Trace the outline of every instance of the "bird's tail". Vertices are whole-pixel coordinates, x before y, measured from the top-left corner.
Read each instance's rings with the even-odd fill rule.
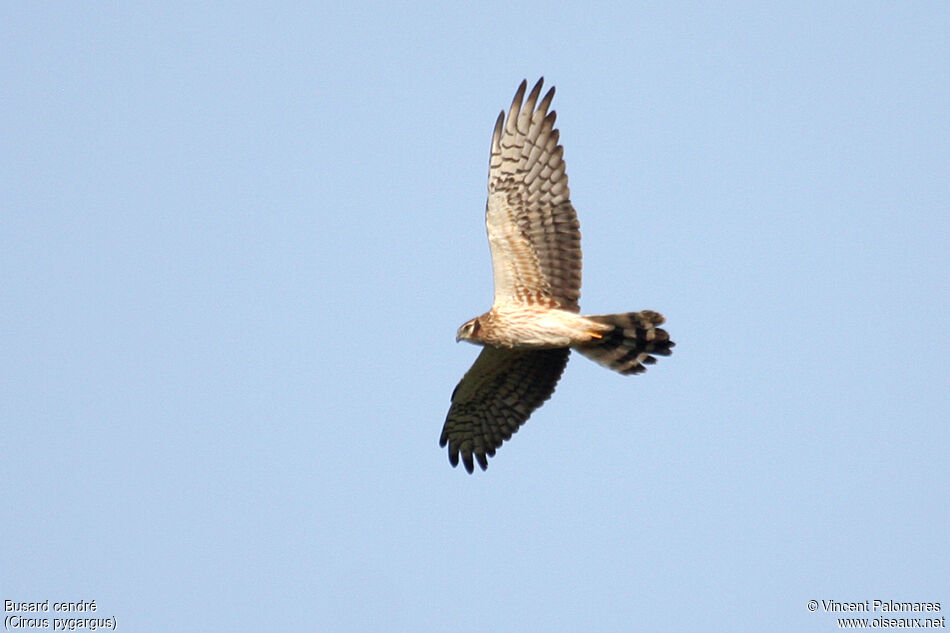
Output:
[[[601,337],[575,349],[592,360],[624,375],[643,373],[646,369],[645,365],[656,363],[656,356],[669,356],[674,345],[666,331],[658,326],[664,323],[664,317],[653,310],[629,313],[591,316],[584,315],[587,319],[613,327],[603,333]]]

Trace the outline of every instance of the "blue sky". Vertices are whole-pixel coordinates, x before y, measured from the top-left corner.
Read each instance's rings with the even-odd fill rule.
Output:
[[[808,600],[940,602],[950,610],[948,384],[950,257],[950,9],[944,2],[484,4],[467,8],[430,3],[320,4],[30,3],[0,7],[3,142],[0,146],[0,416],[2,420],[0,601],[91,600],[126,631],[291,630],[358,631],[831,631],[835,615],[807,610]],[[585,254],[582,310],[591,313],[652,309],[665,313],[677,350],[640,377],[624,378],[574,355],[553,399],[475,476],[450,467],[438,440],[450,393],[478,351],[453,341],[457,325],[489,308],[493,291],[483,215],[491,127],[521,80],[542,76],[559,90],[554,100]]]

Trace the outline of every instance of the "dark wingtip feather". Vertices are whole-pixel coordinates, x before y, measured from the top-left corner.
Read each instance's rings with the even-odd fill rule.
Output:
[[[545,95],[537,108],[542,111],[547,111],[555,95],[556,88],[552,86]]]
[[[523,101],[524,95],[527,89],[527,83],[526,79],[523,79],[518,88],[512,101],[512,107],[516,104],[520,105]]]

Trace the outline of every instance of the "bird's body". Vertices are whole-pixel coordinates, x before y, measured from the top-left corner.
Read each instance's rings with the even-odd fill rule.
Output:
[[[487,468],[487,458],[523,424],[534,410],[551,396],[573,348],[602,365],[624,374],[639,373],[655,361],[654,355],[669,355],[673,344],[660,326],[664,317],[653,311],[589,316],[579,315],[581,260],[579,224],[571,202],[559,133],[554,127],[556,113],[547,111],[555,92],[552,87],[539,103],[542,78],[525,98],[526,82],[521,83],[507,116],[502,112],[497,119],[492,140],[486,222],[494,274],[495,298],[490,311],[461,325],[456,338],[484,346],[482,352],[455,389],[439,443],[448,446],[451,463],[457,466],[460,456],[468,472],[473,472],[475,459],[483,469]]]
[[[595,322],[581,315],[556,308],[544,308],[530,306],[517,309],[506,308],[494,309],[467,323],[477,323],[470,334],[462,333],[468,328],[460,328],[459,340],[465,340],[477,344],[508,348],[529,348],[544,349],[562,347],[573,347],[599,339],[610,329],[607,325]]]

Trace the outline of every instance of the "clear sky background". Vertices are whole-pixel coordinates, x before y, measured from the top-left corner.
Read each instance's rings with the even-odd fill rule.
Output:
[[[113,616],[124,631],[833,631],[835,615],[807,610],[808,600],[940,602],[950,612],[950,469],[948,463],[950,316],[950,5],[944,2],[688,3],[400,3],[247,4],[9,2],[0,6],[0,443],[0,601],[97,601],[99,617]],[[452,469],[437,442],[452,390],[479,350],[453,341],[458,325],[490,307],[493,285],[483,216],[491,127],[521,81],[542,75],[559,89],[554,102],[585,250],[582,310],[591,313],[654,309],[664,313],[677,350],[641,376],[622,378],[575,354],[554,396],[496,456],[485,473]]]

